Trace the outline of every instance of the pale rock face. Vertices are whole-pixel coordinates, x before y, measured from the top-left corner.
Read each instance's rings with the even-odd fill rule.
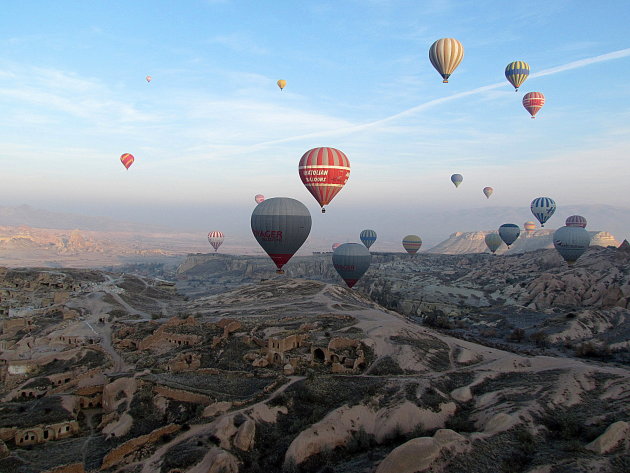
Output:
[[[464,386],[456,389],[451,392],[451,397],[457,401],[465,403],[471,400],[473,396],[470,387]]]
[[[216,402],[205,407],[202,413],[203,417],[212,417],[226,412],[232,407],[232,403],[227,401],[223,401],[219,402]]]
[[[435,433],[434,437],[424,437],[413,439],[394,449],[381,463],[375,473],[413,473],[426,470],[432,467],[435,461],[439,459],[443,448],[448,449],[450,454],[464,451],[469,448],[469,443],[466,438],[450,429],[440,429]]]
[[[617,448],[622,443],[624,451],[628,452],[630,449],[630,424],[623,421],[619,421],[610,425],[605,432],[592,442],[588,444],[585,448],[600,454],[606,454]]]
[[[220,448],[212,447],[202,460],[192,468],[186,471],[189,473],[239,473],[239,464],[238,459],[228,452]]]
[[[491,417],[487,422],[484,427],[484,432],[493,434],[504,431],[508,430],[519,422],[511,415],[504,413],[499,413]]]
[[[256,425],[254,421],[248,418],[240,427],[233,441],[234,447],[244,451],[250,451],[254,444],[255,435],[256,431]]]

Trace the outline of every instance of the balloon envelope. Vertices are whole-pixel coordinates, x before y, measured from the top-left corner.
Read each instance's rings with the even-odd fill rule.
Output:
[[[553,243],[555,248],[568,264],[572,265],[589,247],[591,238],[588,232],[583,227],[575,227],[565,226],[556,230],[553,236]]]
[[[135,159],[133,155],[129,153],[125,153],[121,155],[120,160],[125,168],[128,169],[133,163]]]
[[[505,75],[507,80],[515,87],[515,91],[518,91],[518,89],[527,78],[530,72],[530,67],[526,62],[522,61],[514,61],[507,65],[505,71]]]
[[[414,255],[420,248],[422,244],[422,241],[420,237],[416,235],[407,235],[402,239],[402,244],[404,248],[410,255]]]
[[[344,243],[334,250],[332,257],[333,266],[349,287],[352,288],[368,269],[371,262],[371,254],[365,246],[357,243]]]
[[[498,233],[490,233],[485,236],[485,242],[489,250],[494,254],[499,247],[501,246],[502,242],[502,240]]]
[[[544,227],[544,223],[552,216],[556,209],[556,205],[554,200],[550,198],[546,197],[538,197],[533,200],[530,207],[533,214],[538,220],[541,224],[541,227]]]
[[[282,267],[302,245],[309,235],[311,227],[311,216],[305,205],[295,199],[283,197],[267,199],[255,207],[251,217],[251,228],[255,238],[263,249],[272,258],[280,273]]]
[[[585,217],[578,215],[573,215],[569,217],[565,220],[565,225],[571,227],[578,227],[585,228],[587,225],[587,221]]]
[[[333,251],[340,246],[341,246],[341,243],[333,243],[331,247]]]
[[[303,183],[315,198],[322,208],[322,212],[325,212],[324,206],[329,204],[332,199],[336,196],[346,183],[350,174],[350,164],[348,159],[344,153],[334,148],[324,147],[310,149],[301,158],[299,164],[299,174]]]
[[[374,230],[366,229],[367,230],[363,230],[360,234],[360,238],[361,242],[365,245],[365,247],[369,249],[376,240],[377,239],[377,235],[375,231]]]
[[[286,80],[281,80],[283,79],[277,81],[278,88],[279,87],[282,91],[286,84]]]
[[[255,197],[255,201],[258,205],[259,204],[265,200],[265,199],[264,195],[260,194],[257,194]]]
[[[514,224],[504,224],[499,227],[499,235],[502,240],[509,248],[512,243],[519,237],[520,233],[520,229],[518,225]]]
[[[451,176],[451,180],[453,184],[454,184],[456,188],[463,182],[463,176],[460,174],[454,174]]]
[[[492,195],[493,191],[493,188],[491,187],[484,187],[483,190],[484,195],[488,198]]]
[[[448,79],[453,72],[461,62],[464,56],[464,47],[457,39],[451,38],[443,38],[434,42],[430,48],[429,53],[429,59],[434,67],[442,77],[444,83],[448,83]]]
[[[212,231],[208,233],[208,240],[209,242],[216,252],[223,242],[224,240],[224,235],[222,232],[218,231]]]
[[[522,101],[524,108],[530,113],[532,120],[535,116],[545,103],[545,98],[543,94],[539,92],[529,92],[523,97]]]
[[[535,230],[536,229],[536,225],[535,223],[531,221],[528,221],[524,223],[524,228],[526,232],[531,232]]]

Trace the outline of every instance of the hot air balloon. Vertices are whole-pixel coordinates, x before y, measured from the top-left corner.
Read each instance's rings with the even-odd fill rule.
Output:
[[[322,213],[325,213],[324,206],[329,204],[330,202],[344,186],[348,179],[350,174],[350,164],[348,159],[344,153],[334,148],[324,147],[310,149],[301,158],[299,164],[299,172],[301,180],[318,202],[322,209]]]
[[[377,235],[375,231],[373,230],[367,229],[360,232],[360,238],[361,242],[365,245],[365,247],[369,249],[376,240],[377,239]]]
[[[493,188],[491,187],[484,187],[483,190],[484,195],[489,199],[493,192]]]
[[[538,197],[533,200],[530,207],[533,214],[538,220],[541,224],[541,227],[544,227],[544,223],[552,216],[556,209],[556,205],[554,200],[550,198],[546,197]]]
[[[524,223],[524,227],[525,231],[529,233],[534,231],[536,229],[536,225],[535,223],[531,221],[528,221]]]
[[[218,231],[212,231],[208,233],[208,240],[209,242],[216,252],[223,242],[224,240],[224,235],[222,232]]]
[[[256,206],[251,217],[251,228],[255,238],[263,249],[271,258],[277,267],[277,273],[283,274],[282,268],[302,245],[309,235],[311,227],[311,216],[306,206],[297,200],[284,197],[277,197],[268,199]]]
[[[402,244],[405,250],[411,255],[415,255],[422,245],[422,241],[420,237],[416,235],[407,235],[402,239]]]
[[[434,42],[430,48],[429,53],[429,58],[433,66],[443,78],[443,83],[448,83],[448,79],[449,77],[461,62],[464,56],[464,47],[459,41],[453,38],[443,38]]]
[[[126,169],[128,170],[129,168],[133,163],[135,159],[133,155],[129,153],[125,153],[121,155],[120,160]]]
[[[335,269],[350,288],[352,288],[368,269],[371,262],[371,255],[367,248],[360,244],[356,243],[344,243],[334,250],[332,257],[333,265]]]
[[[259,204],[265,200],[265,199],[264,195],[260,194],[256,194],[258,195],[255,195],[255,201],[258,205]]]
[[[503,242],[510,248],[510,245],[519,237],[520,233],[520,229],[518,225],[514,224],[504,224],[499,227],[499,235]]]
[[[515,88],[515,93],[518,89],[528,77],[530,71],[530,67],[526,62],[522,61],[514,61],[507,65],[505,70],[505,74],[506,78]]]
[[[501,246],[502,242],[502,240],[498,233],[490,233],[485,236],[485,242],[488,248],[492,253],[493,254],[495,254],[496,250]]]
[[[146,78],[145,78],[148,83],[150,83],[152,79],[153,78],[149,75],[147,75]]]
[[[526,110],[531,114],[531,118],[534,119],[539,110],[542,108],[545,102],[545,98],[543,94],[539,92],[530,92],[525,94],[522,100],[523,105]]]
[[[331,247],[333,252],[335,251],[335,249],[339,247],[340,245],[341,247],[341,243],[336,242],[338,243],[333,243]]]
[[[278,88],[279,87],[282,91],[286,84],[286,80],[281,80],[283,79],[277,81]]]
[[[582,254],[588,249],[591,239],[589,234],[584,228],[575,226],[564,226],[555,231],[553,235],[553,242],[554,246],[559,253],[569,265],[573,265]]]
[[[456,188],[463,182],[463,176],[460,174],[454,174],[451,176],[451,180],[453,184],[454,184]]]
[[[587,221],[585,217],[578,215],[572,215],[567,218],[565,222],[565,225],[569,227],[578,227],[585,228],[587,225]]]

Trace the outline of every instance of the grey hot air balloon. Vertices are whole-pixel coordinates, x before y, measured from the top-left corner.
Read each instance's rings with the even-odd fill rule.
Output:
[[[278,197],[265,200],[256,206],[251,217],[251,229],[257,241],[278,267],[277,273],[282,274],[282,268],[302,245],[308,237],[311,227],[311,216],[305,205],[295,199],[283,197]]]
[[[332,256],[333,265],[335,269],[350,288],[352,288],[368,269],[371,262],[371,255],[368,249],[363,245],[356,243],[344,243],[335,249]]]
[[[369,249],[376,240],[377,239],[377,235],[375,231],[370,229],[365,229],[367,230],[363,230],[360,234],[360,239],[363,244]]]
[[[553,242],[554,246],[559,253],[569,265],[573,265],[577,260],[589,247],[591,238],[588,232],[584,228],[580,227],[564,226],[555,231],[553,237]]]
[[[485,236],[485,242],[489,250],[494,254],[495,254],[496,250],[501,246],[502,242],[502,240],[498,233],[490,233]]]
[[[512,243],[519,237],[520,233],[520,229],[518,225],[514,224],[504,224],[499,227],[499,236],[508,247],[509,248]]]
[[[463,182],[463,176],[460,174],[454,174],[451,176],[451,180],[453,184],[454,184],[456,188]]]

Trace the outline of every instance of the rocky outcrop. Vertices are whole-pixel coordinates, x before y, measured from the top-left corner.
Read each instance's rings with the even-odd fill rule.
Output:
[[[413,473],[428,470],[440,457],[443,450],[448,450],[450,458],[454,454],[462,453],[470,448],[469,442],[466,438],[450,429],[439,429],[433,437],[422,437],[411,440],[394,449],[380,464],[376,470],[376,473]]]
[[[254,442],[256,431],[256,425],[254,421],[249,419],[242,424],[241,424],[235,437],[233,443],[234,447],[244,451],[248,451],[252,449]]]
[[[592,442],[588,444],[585,448],[599,454],[606,454],[620,447],[627,452],[630,450],[630,426],[629,422],[619,421],[610,425],[605,432]]]

